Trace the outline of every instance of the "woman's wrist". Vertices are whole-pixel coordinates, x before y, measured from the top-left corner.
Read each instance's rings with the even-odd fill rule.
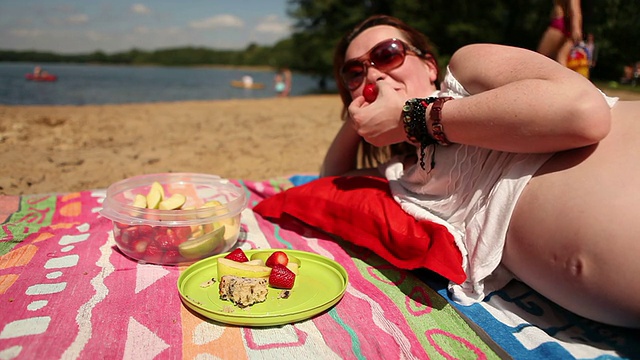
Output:
[[[451,97],[442,97],[436,99],[430,107],[429,114],[426,121],[427,127],[430,131],[430,136],[439,144],[443,146],[448,146],[452,144],[448,139],[444,131],[444,127],[442,123],[442,108],[446,102],[454,99]]]
[[[411,142],[420,146],[420,157],[419,162],[422,169],[425,169],[425,147],[436,143],[442,146],[448,146],[452,144],[445,135],[441,112],[445,102],[454,99],[451,97],[443,97],[439,98],[433,97],[427,98],[416,98],[408,100],[403,107],[402,112],[402,120],[407,139]],[[434,162],[432,158],[432,167],[434,166]]]
[[[420,148],[420,157],[419,162],[422,169],[425,170],[425,164],[424,160],[425,154],[425,148],[430,145],[435,144],[436,140],[430,135],[428,128],[427,107],[438,99],[434,97],[430,97],[428,98],[414,98],[406,101],[402,109],[402,120],[406,136],[409,141],[414,144],[418,144]]]

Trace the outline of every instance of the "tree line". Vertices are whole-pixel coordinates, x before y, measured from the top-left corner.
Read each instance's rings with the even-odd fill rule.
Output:
[[[287,67],[297,71],[318,75],[325,81],[332,75],[333,48],[340,38],[367,16],[375,14],[386,14],[398,17],[427,34],[434,46],[440,64],[445,65],[455,50],[464,45],[477,42],[489,42],[522,47],[535,51],[539,39],[549,23],[552,0],[491,0],[479,1],[457,0],[325,0],[287,0],[287,12],[294,21],[293,35],[269,47],[252,44],[241,50],[220,50],[201,47],[185,47],[147,51],[137,49],[109,54],[101,51],[73,55],[48,52],[0,50],[0,61],[64,62],[85,63],[180,66],[217,65]],[[592,74],[594,79],[613,80],[618,79],[624,66],[640,60],[640,5],[639,1],[619,0],[582,0],[584,34],[593,33],[598,47],[598,63]]]

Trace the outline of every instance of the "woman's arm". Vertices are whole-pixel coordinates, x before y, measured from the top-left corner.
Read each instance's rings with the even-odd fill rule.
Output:
[[[442,110],[442,122],[448,139],[453,142],[513,152],[554,152],[593,144],[605,137],[610,127],[610,109],[598,89],[582,76],[537,53],[523,49],[491,44],[477,44],[463,47],[454,54],[449,65],[451,72],[472,96],[446,103]]]
[[[327,152],[320,171],[320,176],[324,177],[327,176],[344,175],[357,168],[357,160],[358,150],[361,138],[351,125],[349,121],[345,121],[334,139]]]
[[[571,32],[571,37],[574,44],[578,44],[581,41],[583,41],[582,23],[582,19],[581,4],[580,0],[568,0],[568,15],[570,20]]]

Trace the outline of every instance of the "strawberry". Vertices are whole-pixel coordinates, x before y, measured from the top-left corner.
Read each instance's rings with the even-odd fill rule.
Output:
[[[150,243],[146,240],[142,239],[136,239],[131,242],[131,250],[134,252],[138,254],[144,254],[149,244]]]
[[[130,226],[121,230],[121,234],[120,241],[125,244],[130,244],[138,240],[145,238],[149,236],[153,233],[153,229],[149,226],[145,225],[141,225],[137,226]]]
[[[127,224],[114,221],[114,223],[115,227],[121,230],[128,228],[131,225]]]
[[[366,101],[370,103],[374,102],[376,99],[378,94],[378,90],[375,84],[366,84],[363,90],[363,95]]]
[[[162,259],[163,263],[176,263],[183,260],[178,250],[167,250],[164,255]]]
[[[146,247],[146,249],[144,253],[144,260],[150,263],[155,263],[157,264],[162,262],[163,255],[163,251],[159,248],[155,246],[150,245]]]
[[[276,288],[289,289],[293,288],[295,281],[295,274],[285,266],[280,264],[276,264],[272,269],[269,278],[269,285]]]
[[[277,264],[284,265],[282,266],[287,266],[287,265],[289,261],[288,257],[285,252],[279,251],[275,251],[268,257],[265,263],[265,266],[269,267],[273,267]]]
[[[153,246],[164,249],[165,250],[177,250],[179,244],[168,234],[159,234],[155,236],[154,241],[148,246]]]
[[[225,258],[238,262],[245,262],[249,261],[249,260],[243,250],[239,248],[237,248],[227,255]]]
[[[184,241],[188,240],[192,233],[191,227],[187,226],[180,226],[182,227],[177,227],[173,228],[174,231],[180,243],[184,242]]]

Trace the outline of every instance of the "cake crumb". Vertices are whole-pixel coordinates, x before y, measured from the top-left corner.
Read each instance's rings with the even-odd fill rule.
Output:
[[[216,279],[214,278],[211,279],[200,284],[201,289],[202,288],[206,288],[216,283]]]
[[[202,305],[203,304],[199,301],[187,295],[185,297],[192,302],[198,305]]]

